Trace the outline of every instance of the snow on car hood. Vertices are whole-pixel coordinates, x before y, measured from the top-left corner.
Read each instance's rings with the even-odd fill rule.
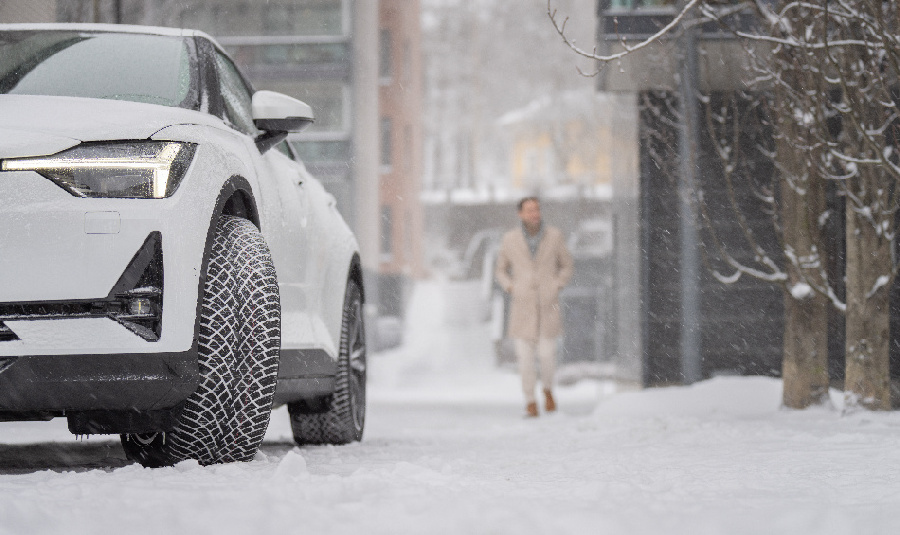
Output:
[[[0,159],[4,158],[38,156],[52,154],[86,141],[101,141],[146,139],[165,127],[175,124],[205,124],[213,126],[223,124],[220,120],[208,114],[184,109],[125,101],[70,97],[19,95],[1,95],[0,100]]]

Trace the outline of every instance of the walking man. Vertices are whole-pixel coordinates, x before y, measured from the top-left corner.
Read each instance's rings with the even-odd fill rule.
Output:
[[[495,277],[502,288],[512,296],[507,332],[507,336],[513,339],[521,377],[527,416],[536,418],[538,414],[535,392],[537,377],[535,366],[535,355],[540,363],[540,376],[545,399],[545,411],[550,412],[557,410],[552,391],[555,372],[557,339],[562,333],[558,294],[572,276],[573,264],[561,230],[542,223],[539,198],[527,196],[518,203],[518,214],[522,222],[521,227],[509,231],[503,237],[496,266]]]

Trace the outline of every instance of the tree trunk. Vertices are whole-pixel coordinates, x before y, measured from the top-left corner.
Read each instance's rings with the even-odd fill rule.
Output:
[[[889,312],[890,290],[893,284],[893,260],[891,254],[893,227],[893,217],[879,217],[879,208],[885,206],[886,199],[877,198],[886,194],[882,185],[888,182],[881,175],[882,171],[872,166],[860,166],[860,176],[850,180],[850,191],[860,195],[855,203],[848,198],[846,214],[847,251],[846,256],[846,364],[845,395],[848,409],[859,407],[871,410],[890,410],[889,329]]]
[[[891,410],[889,353],[890,349],[890,293],[894,279],[893,241],[897,205],[894,191],[897,187],[896,174],[890,174],[890,167],[880,160],[887,154],[896,151],[896,107],[891,102],[896,96],[895,79],[883,70],[890,63],[870,47],[853,46],[843,49],[840,55],[828,54],[839,59],[835,65],[842,97],[840,110],[843,129],[834,146],[855,161],[841,165],[849,177],[846,181],[846,361],[845,394],[848,409]],[[844,21],[838,27],[840,37],[866,42],[872,37],[871,23],[883,15],[882,9],[891,3],[861,2],[858,17]]]
[[[798,120],[796,110],[810,108],[808,88],[817,82],[808,69],[801,67],[804,63],[801,53],[784,46],[774,58],[782,82],[775,85],[773,114],[776,124],[776,157],[780,174],[780,218],[788,279],[784,295],[784,322],[782,371],[783,385],[783,406],[797,410],[826,403],[829,383],[828,368],[828,299],[820,291],[829,285],[824,275],[824,249],[820,218],[826,210],[825,181],[815,160],[821,157],[817,149],[810,150],[815,120]]]
[[[784,307],[785,319],[783,339],[783,406],[794,409],[801,409],[828,402],[828,302],[826,297],[812,289],[811,284],[821,287],[828,283],[822,280],[820,255],[822,239],[818,218],[825,208],[824,181],[815,175],[812,168],[791,144],[789,139],[781,139],[777,145],[783,173],[792,175],[791,179],[781,177],[781,211],[784,245],[788,257],[794,259],[788,264],[789,285],[784,294]],[[803,182],[796,179],[806,176]]]
[[[827,331],[822,328],[822,318],[827,317],[828,303],[820,295],[814,295],[807,299],[799,300],[786,291],[785,298],[785,324],[782,371],[783,379],[783,405],[788,408],[799,409],[826,403],[829,385],[827,343]]]

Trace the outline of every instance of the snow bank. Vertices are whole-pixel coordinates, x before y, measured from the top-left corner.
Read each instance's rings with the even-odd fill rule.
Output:
[[[595,414],[600,415],[665,417],[666,416],[711,416],[734,417],[771,414],[779,410],[781,403],[782,385],[780,380],[763,377],[721,377],[705,381],[686,387],[671,387],[623,393],[617,395],[605,401],[598,406]]]

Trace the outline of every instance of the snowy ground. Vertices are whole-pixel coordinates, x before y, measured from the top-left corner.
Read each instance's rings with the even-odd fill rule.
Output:
[[[435,283],[420,285],[413,297],[412,328],[402,349],[372,356],[367,434],[363,443],[344,447],[293,448],[285,409],[277,410],[260,455],[251,463],[206,467],[187,462],[171,468],[150,470],[125,462],[117,443],[97,438],[75,443],[61,419],[48,423],[0,423],[0,534],[41,533],[90,534],[117,531],[130,533],[489,534],[601,533],[730,534],[894,534],[900,517],[900,414],[841,414],[839,396],[833,396],[836,409],[795,412],[779,410],[780,382],[764,378],[720,378],[690,387],[617,393],[611,384],[585,380],[559,391],[561,413],[535,420],[523,420],[517,378],[511,371],[493,369],[486,327],[442,314],[446,287]]]

